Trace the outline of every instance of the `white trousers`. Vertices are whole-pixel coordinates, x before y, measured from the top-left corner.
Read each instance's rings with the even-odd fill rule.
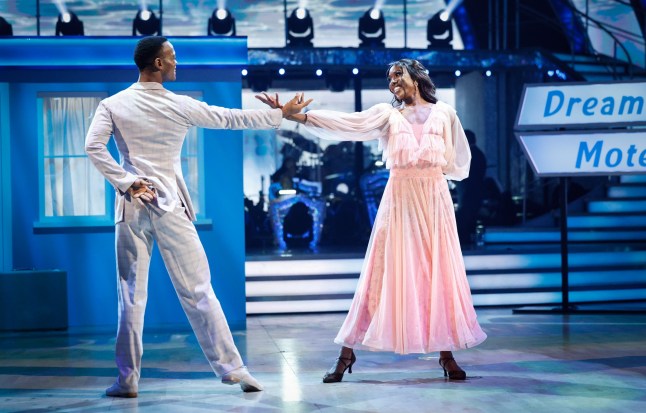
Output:
[[[178,207],[172,212],[165,211],[152,204],[145,205],[138,200],[126,201],[123,221],[116,224],[116,247],[119,307],[118,329],[116,343],[116,361],[119,372],[118,383],[123,390],[137,391],[141,370],[141,360],[143,352],[142,338],[150,259],[155,240],[179,299],[202,349],[214,372],[221,376],[244,365],[234,342],[227,321],[211,285],[210,270],[205,252],[194,226],[187,216],[183,207]]]

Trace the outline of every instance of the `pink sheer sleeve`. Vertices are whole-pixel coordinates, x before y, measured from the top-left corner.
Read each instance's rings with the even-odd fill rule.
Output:
[[[376,139],[387,140],[388,132],[388,120],[392,112],[392,106],[386,103],[378,104],[362,112],[347,113],[329,110],[311,110],[307,112],[307,121],[304,126],[307,131],[321,139],[332,140],[357,141],[366,141]]]
[[[463,128],[455,110],[450,105],[442,104],[447,113],[450,124],[445,125],[444,130],[444,138],[446,150],[445,157],[447,165],[442,169],[447,179],[459,181],[468,177],[469,173],[471,158],[471,154],[466,136]]]

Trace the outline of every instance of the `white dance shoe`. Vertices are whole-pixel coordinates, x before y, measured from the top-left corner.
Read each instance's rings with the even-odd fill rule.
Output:
[[[132,398],[136,398],[138,396],[137,391],[129,391],[122,388],[119,384],[115,382],[112,386],[105,390],[105,394],[110,397]]]
[[[231,385],[236,384],[240,384],[241,389],[245,392],[253,392],[262,391],[263,387],[249,372],[246,367],[243,366],[226,374],[222,376],[222,383]]]

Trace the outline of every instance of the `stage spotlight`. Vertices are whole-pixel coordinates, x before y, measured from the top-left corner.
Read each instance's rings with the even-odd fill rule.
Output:
[[[372,8],[367,11],[364,14],[359,20],[359,30],[358,34],[360,42],[359,47],[376,48],[385,48],[384,40],[386,35],[385,32],[385,21],[383,13],[379,8]]]
[[[13,36],[13,32],[12,25],[8,22],[2,17],[0,15],[0,37],[3,36]]]
[[[287,21],[287,47],[313,47],[312,40],[314,36],[313,20],[308,10],[304,8],[300,7],[292,11],[292,12]]]
[[[485,76],[487,77],[491,77],[492,75],[492,71],[490,70],[486,70],[485,72]]]
[[[434,15],[428,20],[427,29],[427,39],[429,43],[428,48],[439,49],[451,49],[453,45],[451,45],[453,38],[452,25],[450,15],[444,9]]]
[[[460,77],[462,73],[458,68],[454,73],[456,77]]]
[[[140,9],[137,13],[133,21],[132,30],[132,36],[142,35],[144,36],[157,35],[161,35],[161,22],[153,12],[149,10],[145,9]]]
[[[55,28],[55,36],[84,36],[84,26],[82,21],[78,17],[75,13],[69,11],[65,11],[58,14],[58,19]]]
[[[229,10],[224,8],[218,8],[213,11],[212,16],[208,20],[207,34],[210,36],[236,36],[236,31],[235,20]]]

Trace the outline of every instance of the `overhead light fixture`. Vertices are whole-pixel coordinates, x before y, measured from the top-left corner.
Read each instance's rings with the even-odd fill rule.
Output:
[[[287,47],[313,47],[312,40],[314,36],[314,30],[312,17],[307,9],[299,6],[298,8],[294,9],[287,20]]]
[[[428,48],[431,49],[452,49],[453,34],[451,18],[449,14],[446,10],[441,10],[435,14],[428,20],[427,29],[427,39],[429,43]]]
[[[13,36],[13,32],[12,25],[8,22],[1,16],[0,17],[0,36]]]
[[[145,9],[139,9],[133,21],[132,30],[132,35],[135,36],[141,35],[145,36],[156,35],[161,35],[161,21],[151,10]]]
[[[55,36],[84,36],[84,26],[82,21],[78,17],[75,13],[68,11],[64,11],[59,13],[55,28]]]
[[[381,48],[385,47],[384,41],[386,36],[385,27],[385,21],[383,13],[379,8],[373,7],[366,11],[363,16],[359,20],[359,31],[358,35],[360,42],[359,47],[372,48]]]
[[[235,19],[227,8],[216,8],[208,20],[207,34],[210,36],[235,36],[236,32]]]

